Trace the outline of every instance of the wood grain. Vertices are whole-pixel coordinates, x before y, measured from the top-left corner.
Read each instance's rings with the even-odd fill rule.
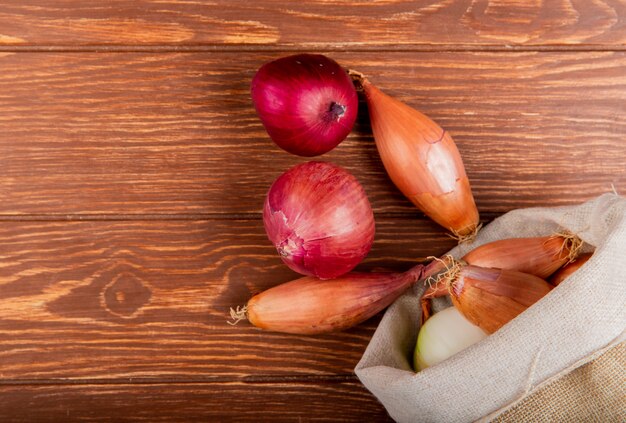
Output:
[[[245,322],[233,327],[226,323],[229,307],[243,304],[255,293],[299,276],[282,264],[274,248],[266,238],[260,220],[46,222],[5,222],[0,224],[0,380],[58,380],[67,378],[176,380],[231,381],[266,375],[350,375],[375,329],[378,318],[343,333],[309,337],[262,332]],[[363,270],[377,269],[405,270],[425,256],[442,254],[455,244],[428,220],[378,219],[375,244],[368,259],[359,267]]]
[[[61,386],[39,385],[24,385],[0,386],[0,419],[4,422],[29,422],[118,421],[179,422],[202,421],[229,422],[253,422],[266,421],[277,422],[312,421],[343,422],[391,422],[384,409],[366,389],[355,380],[331,383],[318,382],[304,383],[240,383],[200,384],[196,383],[180,384],[74,384]]]
[[[626,41],[626,5],[620,0],[581,1],[545,0],[523,1],[481,0],[477,1],[455,0],[440,2],[425,0],[415,1],[401,0],[367,1],[343,3],[314,0],[291,2],[267,0],[260,2],[231,1],[133,0],[115,0],[104,3],[93,0],[74,2],[70,0],[25,0],[17,2],[5,2],[0,7],[0,43],[10,46],[21,45],[75,45],[84,46],[117,45],[215,45],[221,47],[247,45],[261,48],[269,46],[305,48],[401,48],[437,45],[501,46],[520,45],[574,45],[623,47]]]
[[[258,215],[268,186],[280,173],[302,160],[274,147],[255,114],[249,96],[249,83],[258,66],[277,55],[255,54],[111,54],[93,53],[73,54],[19,53],[0,56],[0,126],[0,216],[45,215],[49,216],[165,214],[186,215]],[[363,71],[384,90],[429,114],[452,133],[464,158],[480,212],[504,212],[518,207],[573,204],[609,191],[612,185],[620,192],[626,192],[626,52],[575,53],[372,53],[365,59],[361,53],[338,53],[332,55],[343,64]],[[354,133],[334,151],[321,158],[344,166],[361,180],[377,213],[418,213],[389,182],[374,146],[364,105]]]
[[[272,145],[254,112],[249,97],[249,81],[260,64],[291,51],[326,51],[344,65],[363,71],[384,90],[429,114],[453,134],[463,155],[480,211],[486,220],[517,207],[572,204],[611,190],[626,193],[626,6],[623,0],[472,0],[390,0],[332,3],[323,0],[250,2],[217,0],[84,0],[25,0],[0,3],[0,392],[0,421],[390,421],[383,408],[351,374],[381,316],[340,334],[303,337],[262,332],[244,323],[232,328],[224,322],[228,307],[244,303],[253,293],[296,277],[281,261],[265,237],[259,213],[266,190],[278,173],[303,160],[286,154]],[[377,236],[373,250],[359,269],[406,269],[422,257],[445,252],[455,243],[417,212],[388,181],[374,147],[363,103],[353,135],[324,158],[348,168],[363,183],[377,215]]]

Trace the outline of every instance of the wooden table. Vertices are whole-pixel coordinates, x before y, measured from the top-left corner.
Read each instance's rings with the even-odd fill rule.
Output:
[[[144,420],[149,421],[371,421],[388,419],[383,407],[358,382],[353,371],[381,316],[344,333],[311,337],[264,333],[246,324],[226,325],[229,307],[245,303],[251,294],[294,278],[265,237],[260,212],[268,186],[284,169],[304,161],[273,146],[253,110],[248,83],[263,62],[297,51],[321,52],[367,75],[384,90],[430,115],[453,134],[461,151],[484,223],[516,207],[571,205],[612,190],[626,193],[626,6],[623,1],[377,1],[335,5],[325,1],[121,0],[9,0],[0,4],[0,421]],[[359,269],[406,269],[422,257],[443,254],[455,243],[404,199],[388,180],[374,146],[364,106],[350,138],[322,159],[344,166],[361,180],[376,212],[376,245]]]

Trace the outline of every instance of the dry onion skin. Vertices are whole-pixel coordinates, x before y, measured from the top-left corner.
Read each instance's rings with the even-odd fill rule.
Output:
[[[460,154],[450,134],[428,117],[404,103],[384,93],[364,77],[356,77],[366,96],[372,129],[377,148],[385,168],[392,181],[409,200],[433,220],[450,231],[462,241],[472,239],[479,225],[479,216]]]
[[[548,293],[553,288],[546,281],[533,275],[515,271],[480,267],[469,265],[460,268],[456,274],[451,275],[448,284],[453,305],[471,322],[490,334],[496,331],[513,319]]]
[[[436,275],[447,270],[455,264],[468,264],[483,267],[518,271],[536,276],[542,279],[546,279],[565,264],[573,262],[580,253],[583,243],[581,239],[575,235],[567,233],[558,233],[553,235],[543,237],[521,238],[513,238],[494,241],[476,248],[468,253],[459,262],[450,257],[434,260],[425,268],[423,277],[429,281],[430,285],[425,292],[422,299],[422,318],[424,322],[430,315],[430,303],[427,299],[448,295],[448,287],[442,283],[437,283]]]
[[[581,267],[590,259],[593,253],[585,253],[587,254],[582,254],[576,259],[570,263],[567,264],[560,269],[551,277],[549,281],[552,285],[557,286],[578,270]]]
[[[246,318],[256,327],[272,331],[297,334],[317,334],[345,330],[370,318],[388,306],[420,278],[423,266],[418,265],[404,273],[366,273],[352,272],[332,280],[320,280],[313,277],[305,277],[276,286],[252,297],[244,307],[236,310],[231,309],[231,316],[235,323]]]
[[[534,275],[546,279],[562,266],[576,258],[582,246],[582,241],[578,237],[568,234],[556,234],[551,236],[527,238],[514,238],[494,241],[476,248],[464,256],[462,260],[475,266],[514,270]]]

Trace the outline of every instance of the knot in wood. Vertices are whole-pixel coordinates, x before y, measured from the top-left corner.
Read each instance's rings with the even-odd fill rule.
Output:
[[[103,305],[108,312],[122,318],[132,318],[138,315],[143,307],[149,303],[152,294],[150,289],[138,278],[134,274],[124,273],[118,276],[109,284],[105,288],[103,292]]]

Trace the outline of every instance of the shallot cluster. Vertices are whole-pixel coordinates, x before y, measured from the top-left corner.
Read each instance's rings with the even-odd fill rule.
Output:
[[[352,271],[369,253],[375,238],[375,219],[368,197],[356,177],[347,170],[329,162],[311,161],[299,164],[281,174],[268,189],[263,208],[263,222],[268,238],[284,263],[303,277],[256,294],[243,306],[230,311],[235,323],[243,319],[262,329],[297,334],[316,334],[348,329],[380,312],[416,282],[430,285],[421,300],[423,323],[415,352],[415,366],[418,370],[433,365],[499,329],[540,299],[585,263],[589,256],[579,256],[583,242],[573,234],[560,233],[534,238],[517,238],[495,241],[474,249],[459,260],[446,256],[418,265],[405,272],[356,272]],[[285,151],[303,157],[319,156],[335,148],[349,135],[357,117],[359,91],[367,103],[374,142],[391,182],[420,210],[462,242],[472,242],[480,227],[479,215],[460,153],[449,132],[425,115],[406,104],[384,93],[359,72],[344,69],[335,61],[323,55],[299,54],[278,59],[263,65],[252,79],[251,96],[255,109],[270,138]],[[430,302],[433,297],[450,295],[453,307],[432,316]]]
[[[577,270],[590,258],[592,253],[580,254],[584,243],[576,236],[564,232],[549,236],[533,238],[515,238],[496,241],[482,245],[458,260],[448,256],[435,260],[423,269],[422,275],[430,286],[422,297],[422,323],[415,352],[414,367],[418,371],[440,362],[483,338],[473,335],[482,331],[487,334],[493,333],[512,320],[547,294],[556,286]],[[463,318],[463,323],[457,323],[455,330],[443,327],[445,319],[438,316],[441,312],[430,317],[430,298],[449,295],[455,308]],[[441,328],[436,342],[426,342],[432,336],[421,333],[425,331],[432,332],[435,326]],[[423,355],[435,356],[438,360],[424,361]],[[442,352],[437,344],[445,344],[448,349]],[[428,324],[434,318],[436,323]]]

